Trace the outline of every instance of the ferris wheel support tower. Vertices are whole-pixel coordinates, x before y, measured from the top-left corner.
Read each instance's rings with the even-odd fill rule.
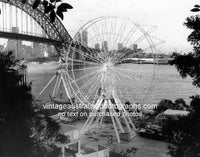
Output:
[[[110,71],[112,70],[113,62],[112,64],[110,57],[106,63],[104,63],[104,67],[102,68],[101,87],[101,94],[97,100],[91,113],[89,117],[85,123],[81,131],[82,135],[83,134],[92,128],[90,127],[94,128],[102,125],[103,119],[105,115],[109,115],[110,119],[111,117],[113,127],[116,135],[117,141],[119,143],[121,142],[120,137],[120,133],[129,133],[132,137],[137,135],[136,134],[136,129],[130,117],[128,112],[125,109],[123,105],[120,100],[115,93],[116,80],[112,76]],[[125,123],[125,127],[122,126],[123,123]]]

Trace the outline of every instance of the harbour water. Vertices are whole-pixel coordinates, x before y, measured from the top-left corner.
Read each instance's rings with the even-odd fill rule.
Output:
[[[160,100],[165,99],[175,100],[178,98],[183,98],[188,104],[190,100],[189,97],[196,94],[200,94],[200,89],[199,89],[192,85],[192,79],[188,77],[184,79],[180,77],[179,74],[174,66],[166,65],[157,65],[155,68],[155,76],[153,80],[153,85],[150,90],[151,92],[147,95],[144,96],[143,91],[149,88],[149,84],[145,83],[145,80],[150,81],[152,77],[153,73],[152,74],[153,65],[147,64],[141,64],[140,67],[142,69],[140,83],[125,83],[123,86],[128,89],[129,96],[136,102],[140,103],[157,104]],[[32,83],[32,92],[36,98],[38,94],[53,76],[58,65],[58,63],[50,63],[38,64],[28,63],[28,81]],[[52,91],[54,82],[52,84],[47,90],[43,96],[38,98],[45,101],[50,98],[49,97]],[[122,68],[126,68],[126,67],[134,69],[136,65],[134,64],[129,64]]]

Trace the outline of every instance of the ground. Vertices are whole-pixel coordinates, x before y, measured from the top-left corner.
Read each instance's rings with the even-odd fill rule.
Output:
[[[81,148],[86,149],[86,148],[91,151],[93,148],[93,150],[97,150],[99,144],[110,148],[110,150],[114,150],[117,152],[125,151],[128,147],[129,149],[133,147],[137,149],[137,151],[135,155],[135,157],[167,157],[166,151],[167,153],[167,144],[166,142],[149,139],[141,137],[137,134],[130,142],[126,142],[122,141],[121,143],[117,143],[116,141],[114,129],[113,129],[112,125],[108,124],[107,124],[103,126],[105,127],[101,127],[98,129],[90,129],[90,132],[81,137]],[[71,125],[75,126],[80,130],[83,125],[84,122],[77,122],[75,123],[71,123]],[[109,135],[113,135],[114,139],[113,140],[113,144],[108,144],[107,140]],[[63,131],[66,129],[67,131],[67,126],[69,126],[69,124],[67,124],[61,123]]]

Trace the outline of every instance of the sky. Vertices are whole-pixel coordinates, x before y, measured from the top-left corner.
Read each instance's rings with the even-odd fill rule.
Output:
[[[100,16],[115,16],[128,18],[136,22],[141,23],[147,25],[157,25],[156,33],[156,37],[160,38],[166,42],[163,47],[163,52],[168,53],[173,51],[177,51],[182,53],[186,53],[192,51],[192,47],[188,41],[187,43],[187,37],[191,31],[182,25],[185,21],[186,17],[191,16],[197,14],[190,11],[195,4],[199,4],[200,1],[196,0],[62,0],[72,5],[73,9],[65,13],[63,22],[70,34],[74,34],[83,24],[90,20]]]

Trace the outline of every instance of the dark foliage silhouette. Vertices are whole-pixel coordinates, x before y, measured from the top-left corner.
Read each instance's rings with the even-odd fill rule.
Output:
[[[33,9],[37,9],[39,5],[42,5],[44,9],[43,12],[48,15],[49,15],[50,18],[52,22],[54,22],[56,17],[58,17],[63,20],[64,19],[64,15],[63,14],[69,10],[67,9],[73,9],[73,8],[70,4],[62,2],[62,0],[35,0],[32,6]],[[21,0],[21,2],[24,4],[29,2],[26,0]],[[1,9],[0,12],[1,14]]]
[[[156,115],[165,111],[168,109],[181,110],[187,110],[188,108],[188,106],[185,101],[181,98],[178,98],[180,99],[176,99],[173,103],[171,100],[165,99],[161,100],[158,104],[158,106],[154,109],[155,115]]]
[[[34,107],[34,102],[33,98],[31,94],[31,86],[28,84],[24,84],[20,83],[22,78],[17,69],[21,66],[18,60],[15,60],[12,51],[4,52],[0,51],[0,156],[5,157],[36,157],[34,156],[41,157],[48,157],[49,152],[54,153],[56,152],[54,141],[62,140],[66,140],[63,135],[58,134],[59,125],[49,118],[41,115],[35,112]]]
[[[18,65],[19,61],[15,60],[13,56],[11,51],[9,52],[0,52],[0,129],[0,151],[3,155],[1,156],[10,156],[8,155],[16,156],[20,156],[22,152],[24,156],[29,154],[27,153],[31,151],[31,145],[33,144],[31,140],[29,140],[30,132],[30,127],[28,122],[33,115],[32,102],[32,95],[30,94],[31,88],[29,85],[20,85],[19,83],[22,77],[16,69]]]
[[[72,9],[73,8],[70,4],[66,3],[63,3],[62,0],[49,0],[51,1],[43,0],[35,0],[35,2],[33,4],[33,9],[36,9],[39,5],[43,5],[44,9],[44,13],[47,14],[51,15],[50,16],[51,21],[53,22],[55,21],[55,17],[57,16],[63,20],[64,18],[64,17],[63,13],[68,11],[68,9]]]
[[[168,153],[173,157],[196,157],[200,156],[200,135],[199,137],[200,127],[199,123],[200,119],[200,100],[199,96],[193,96],[190,105],[190,114],[187,116],[179,117],[178,120],[170,119],[167,120],[163,126],[163,134],[167,140],[167,141],[171,143],[168,147],[169,148],[169,152]]]
[[[187,54],[181,55],[177,55],[173,57],[175,58],[171,61],[170,62],[171,65],[175,65],[181,76],[184,78],[188,76],[190,76],[193,80],[193,85],[197,86],[195,87],[200,87],[200,41],[200,17],[199,15],[195,15],[187,18],[185,23],[184,24],[188,29],[192,30],[191,34],[188,36],[188,40],[193,46],[193,52],[191,52]]]
[[[171,143],[169,146],[169,154],[173,157],[196,157],[200,156],[200,138],[199,134],[200,130],[200,100],[199,96],[191,96],[191,102],[189,106],[190,114],[184,117],[180,117],[176,120],[169,119],[163,127],[163,133],[167,139]],[[199,88],[200,86],[200,15],[194,15],[186,19],[185,26],[192,31],[188,37],[188,41],[193,45],[193,51],[187,54],[181,55],[175,55],[173,60],[169,63],[175,66],[183,78],[190,76],[193,80],[193,85]],[[195,5],[191,12],[200,12],[200,5]]]

